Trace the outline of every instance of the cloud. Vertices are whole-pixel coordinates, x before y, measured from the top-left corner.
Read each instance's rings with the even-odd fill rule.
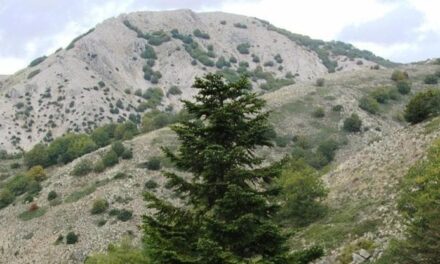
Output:
[[[378,19],[357,25],[350,25],[346,27],[338,34],[337,38],[343,40],[353,42],[371,42],[379,44],[396,44],[404,42],[408,42],[412,40],[424,21],[424,17],[423,13],[408,6],[403,6],[398,8]]]
[[[65,46],[74,38],[107,18],[123,13],[144,10],[156,10],[190,8],[196,11],[222,11],[262,18],[279,27],[298,33],[325,40],[335,39],[352,42],[360,47],[371,47],[372,51],[391,59],[401,61],[412,59],[418,60],[438,54],[433,41],[437,41],[440,33],[439,2],[431,0],[320,0],[188,0],[126,0],[122,1],[112,0],[28,0],[24,1],[8,0],[0,0],[0,73],[11,73],[25,66],[36,57],[51,53],[61,46]]]
[[[343,41],[350,42],[359,47],[365,49],[370,50],[383,57],[393,60],[393,61],[406,63],[440,56],[438,45],[440,42],[440,20],[435,10],[439,10],[438,4],[433,3],[436,1],[410,0],[398,6],[381,18],[369,22],[356,25],[350,25],[346,27],[338,34],[337,38]]]

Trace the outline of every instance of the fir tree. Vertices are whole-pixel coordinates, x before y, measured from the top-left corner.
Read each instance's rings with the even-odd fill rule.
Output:
[[[182,101],[192,118],[173,126],[172,129],[176,132],[181,144],[176,154],[167,149],[163,149],[166,154],[174,163],[178,170],[192,173],[190,179],[173,172],[164,172],[168,180],[167,186],[178,195],[179,202],[163,200],[151,193],[147,193],[145,197],[153,213],[144,217],[144,233],[145,249],[153,263],[198,263],[202,264],[245,263],[286,263],[286,255],[285,238],[272,219],[278,208],[272,201],[278,190],[267,186],[281,173],[281,162],[270,165],[263,164],[263,160],[255,155],[256,148],[260,146],[271,146],[267,133],[271,128],[268,122],[268,113],[261,111],[266,103],[251,91],[251,86],[245,77],[234,83],[225,83],[221,75],[209,74],[202,78],[196,78],[194,86],[199,92],[194,102]]]

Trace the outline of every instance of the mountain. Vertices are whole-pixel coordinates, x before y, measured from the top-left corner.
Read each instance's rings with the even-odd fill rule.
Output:
[[[191,85],[195,76],[200,76],[207,72],[221,71],[229,78],[236,78],[237,72],[251,75],[255,89],[263,93],[296,83],[308,82],[331,72],[393,66],[394,64],[365,51],[361,51],[348,44],[315,40],[277,28],[265,21],[254,18],[217,12],[209,13],[196,13],[189,10],[159,12],[136,12],[109,19],[75,39],[67,47],[47,56],[40,57],[32,61],[28,67],[6,78],[0,78],[0,114],[3,121],[0,125],[0,148],[12,151],[19,149],[27,150],[40,141],[47,142],[67,132],[87,132],[104,123],[119,122],[129,119],[136,121],[145,110],[157,107],[162,110],[180,110],[179,99],[188,99],[195,95]],[[152,94],[159,94],[154,101]]]
[[[427,63],[397,65],[347,44],[315,40],[279,29],[262,20],[223,13],[197,13],[187,10],[162,12],[138,12],[109,19],[73,41],[71,45],[47,57],[38,58],[27,68],[0,80],[2,122],[0,126],[2,148],[11,152],[16,148],[30,149],[41,140],[49,141],[68,131],[89,131],[101,124],[126,120],[142,114],[138,105],[146,104],[145,112],[155,109],[168,113],[180,111],[179,99],[189,99],[196,93],[191,87],[195,77],[208,72],[221,71],[231,81],[240,73],[249,74],[254,88],[267,103],[267,110],[271,110],[270,121],[274,127],[274,147],[258,149],[257,154],[268,161],[279,160],[287,155],[300,156],[319,171],[329,194],[322,202],[328,208],[325,215],[306,226],[297,229],[287,243],[293,251],[317,244],[325,248],[325,256],[316,263],[349,263],[359,250],[367,250],[372,263],[381,256],[391,239],[401,237],[404,231],[403,220],[397,209],[401,180],[410,167],[426,157],[427,149],[440,135],[440,118],[434,118],[416,125],[408,125],[402,115],[406,105],[415,93],[439,86],[425,83],[423,78],[438,71],[438,65]],[[117,242],[126,236],[131,237],[136,245],[140,245],[142,216],[149,213],[142,196],[146,190],[154,191],[159,196],[173,199],[173,193],[166,188],[165,180],[158,168],[151,165],[153,160],[159,161],[166,170],[174,169],[163,156],[160,147],[165,146],[175,149],[178,144],[175,134],[165,127],[140,134],[122,142],[126,149],[132,149],[132,154],[110,166],[97,169],[112,147],[104,146],[63,164],[48,166],[44,169],[46,176],[33,195],[18,193],[8,204],[2,205],[5,195],[4,189],[23,186],[20,176],[29,172],[22,157],[7,157],[0,151],[0,263],[82,263],[90,253],[106,251],[109,244]],[[411,83],[411,92],[399,93],[392,78],[396,71],[406,72]],[[360,131],[353,133],[344,130],[344,122],[356,113],[362,123]],[[330,141],[336,143],[334,156],[323,160],[318,149]],[[76,243],[66,245],[66,237],[71,231],[78,236]],[[104,213],[94,213],[96,200],[109,202],[99,204]],[[368,107],[363,104],[365,97],[374,100]]]

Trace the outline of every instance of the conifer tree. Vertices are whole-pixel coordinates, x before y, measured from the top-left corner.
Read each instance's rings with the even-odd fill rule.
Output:
[[[281,171],[281,162],[268,165],[254,153],[258,146],[271,146],[267,133],[270,129],[267,112],[263,112],[265,101],[259,98],[251,90],[251,86],[245,77],[234,83],[225,83],[221,75],[209,74],[202,78],[196,78],[194,86],[199,92],[195,98],[195,102],[183,101],[185,107],[192,118],[173,126],[181,145],[176,154],[164,147],[165,153],[173,162],[178,170],[190,173],[191,177],[183,176],[173,172],[164,172],[168,180],[167,185],[178,197],[178,202],[165,200],[151,193],[144,194],[149,206],[153,213],[144,217],[144,239],[145,249],[153,263],[177,264],[182,263],[218,264],[235,263],[286,263],[285,237],[272,219],[278,208],[273,202],[273,197],[279,190],[268,187]]]

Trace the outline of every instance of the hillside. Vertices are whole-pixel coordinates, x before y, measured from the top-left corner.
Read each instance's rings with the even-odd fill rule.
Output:
[[[371,253],[378,256],[390,238],[401,231],[400,219],[395,209],[395,198],[398,191],[397,183],[413,163],[423,157],[431,142],[440,136],[437,120],[415,126],[408,126],[397,118],[410,96],[402,96],[381,106],[378,114],[374,115],[359,108],[359,101],[362,96],[378,88],[394,85],[390,79],[393,70],[376,70],[367,69],[354,72],[340,72],[326,76],[324,85],[316,87],[315,82],[305,81],[261,95],[268,101],[268,109],[272,110],[271,122],[275,125],[278,138],[291,138],[295,136],[306,136],[313,147],[329,138],[335,138],[344,142],[327,172],[323,177],[330,192],[325,202],[330,208],[330,213],[323,219],[304,229],[289,241],[293,249],[317,242],[325,246],[328,256],[323,263],[334,263],[340,252],[354,241],[367,238],[375,243],[376,247]],[[141,195],[145,188],[155,188],[155,192],[166,197],[174,197],[163,185],[164,181],[159,171],[145,169],[145,163],[152,157],[160,156],[160,146],[172,146],[176,144],[174,135],[167,127],[124,141],[125,146],[133,149],[133,159],[122,160],[116,165],[99,173],[90,173],[85,176],[70,175],[75,166],[85,160],[95,162],[101,158],[109,147],[102,148],[65,165],[53,166],[47,169],[48,179],[42,182],[43,188],[34,201],[40,208],[28,218],[24,213],[29,210],[29,203],[24,202],[25,197],[21,196],[11,205],[0,210],[0,220],[8,225],[0,228],[0,245],[1,251],[0,262],[13,263],[81,263],[90,252],[104,250],[111,243],[128,234],[133,236],[139,242],[139,227],[142,215],[148,213]],[[89,213],[96,198],[105,198],[110,203],[110,209],[125,209],[133,211],[133,217],[124,222],[108,214],[96,215]],[[409,73],[413,86],[413,93],[428,88],[423,82],[424,75],[435,71],[436,67],[431,65],[410,65],[401,67]],[[296,144],[290,140],[272,149],[260,149],[259,154],[271,161],[290,153]],[[358,113],[363,123],[362,133],[347,133],[342,130],[342,122],[353,113]],[[78,243],[71,245],[56,242],[60,235],[65,236],[70,230],[79,235]],[[1,187],[13,175],[9,168],[12,161],[2,161]],[[320,107],[324,108],[325,116],[317,118],[313,116],[314,110]],[[47,198],[50,191],[56,191],[59,197],[49,202]],[[342,105],[343,109],[339,113],[332,110],[335,105]]]
[[[87,132],[104,123],[119,122],[130,119],[137,122],[144,111],[156,108],[176,111],[180,109],[179,99],[189,99],[195,94],[190,87],[195,76],[200,76],[207,72],[221,71],[232,80],[240,73],[248,73],[252,78],[256,91],[266,92],[297,83],[309,82],[330,72],[340,72],[395,65],[376,56],[370,52],[357,50],[351,45],[340,42],[323,42],[277,28],[264,21],[254,18],[217,12],[211,13],[195,13],[189,10],[161,12],[137,12],[108,19],[72,41],[66,48],[57,50],[54,54],[37,58],[25,69],[5,78],[0,77],[0,148],[10,151],[21,149],[27,150],[40,141],[48,142],[67,132]]]

